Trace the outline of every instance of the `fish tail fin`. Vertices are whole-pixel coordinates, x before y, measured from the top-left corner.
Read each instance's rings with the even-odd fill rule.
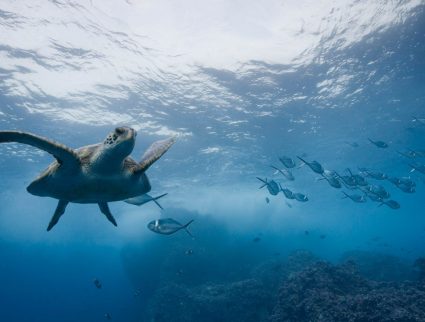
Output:
[[[304,159],[299,156],[296,157],[305,164],[307,164],[307,163]]]
[[[152,199],[159,208],[163,210],[163,208],[157,200],[167,195],[169,193],[165,193],[161,195],[153,198]]]
[[[188,226],[194,221],[193,219],[191,220],[186,224],[182,227],[193,239],[194,237],[188,229]]]
[[[348,194],[343,191],[341,192],[345,195],[341,197],[341,199],[345,199],[349,197]]]
[[[302,167],[306,164],[307,164],[307,162],[299,156],[296,157],[302,162],[297,168],[298,169]]]
[[[274,169],[279,172],[280,172],[280,169],[272,165],[269,166]]]
[[[316,182],[327,179],[323,174],[320,175],[322,176],[315,179],[316,181]]]
[[[268,184],[267,181],[267,177],[265,180],[261,178],[257,177],[256,176],[257,179],[264,183],[261,187],[258,188],[261,189],[267,185]]]
[[[408,164],[411,169],[409,173],[411,173],[415,171],[416,170],[414,166],[412,164]]]
[[[375,142],[369,138],[366,138],[373,144],[375,144]]]

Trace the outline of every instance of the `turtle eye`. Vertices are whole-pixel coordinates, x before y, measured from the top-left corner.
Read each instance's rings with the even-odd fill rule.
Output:
[[[125,132],[124,128],[120,127],[119,127],[115,129],[116,134],[121,135]]]

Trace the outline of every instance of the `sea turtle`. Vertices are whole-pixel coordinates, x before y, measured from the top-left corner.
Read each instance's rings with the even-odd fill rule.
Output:
[[[0,131],[0,143],[15,142],[31,145],[51,154],[57,159],[27,187],[27,191],[33,195],[51,197],[60,200],[46,231],[51,230],[63,214],[68,203],[97,203],[101,211],[113,225],[117,225],[115,220],[111,213],[107,203],[114,201],[119,201],[145,194],[150,191],[151,187],[145,171],[168,150],[175,141],[174,137],[159,141],[153,143],[143,155],[141,161],[137,162],[129,156],[134,147],[137,133],[134,129],[127,127],[118,127],[106,136],[103,142],[82,147],[75,150],[52,140],[26,132],[14,131]]]

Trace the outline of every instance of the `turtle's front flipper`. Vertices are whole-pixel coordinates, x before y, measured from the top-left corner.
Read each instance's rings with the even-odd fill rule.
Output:
[[[177,137],[171,137],[164,140],[157,141],[152,144],[144,154],[138,166],[134,167],[133,172],[136,173],[145,171],[157,160],[175,143]]]
[[[112,214],[111,213],[107,203],[105,202],[101,202],[103,203],[98,203],[99,207],[101,211],[114,226],[117,226],[117,224]]]
[[[67,206],[69,202],[64,200],[59,200],[57,207],[53,216],[48,226],[47,231],[50,231],[57,223],[62,215],[64,214],[66,206]]]
[[[0,143],[14,142],[31,145],[47,152],[53,155],[57,159],[60,164],[64,163],[70,166],[76,166],[80,164],[79,158],[76,152],[70,148],[64,145],[49,139],[29,133],[25,132],[15,131],[0,131]]]

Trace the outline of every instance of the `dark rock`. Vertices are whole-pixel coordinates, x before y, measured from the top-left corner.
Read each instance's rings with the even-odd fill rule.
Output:
[[[356,271],[354,262],[339,266],[334,266],[325,262],[319,262],[311,267],[289,277],[283,284],[279,292],[278,300],[270,320],[272,322],[305,322],[309,321],[322,322],[337,322],[341,321],[364,322],[370,321],[377,322],[396,322],[425,321],[425,292],[417,284],[409,283],[393,283],[375,282],[367,280]]]
[[[269,315],[273,304],[269,301],[270,295],[259,281],[252,279],[247,280],[226,284],[221,284],[217,285],[207,284],[203,286],[189,289],[178,285],[169,285],[159,290],[157,293],[150,309],[151,319],[156,322],[187,322],[204,321],[202,322],[233,321],[258,322],[267,321]]]

